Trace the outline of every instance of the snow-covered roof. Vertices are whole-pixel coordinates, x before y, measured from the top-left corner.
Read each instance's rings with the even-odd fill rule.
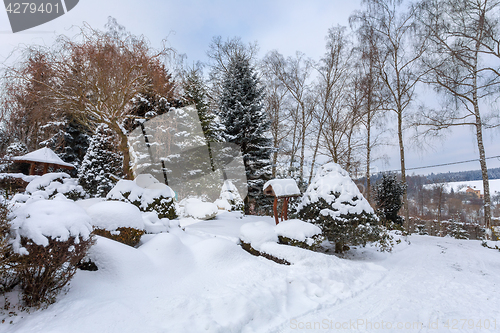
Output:
[[[52,164],[57,165],[74,168],[74,165],[65,162],[54,153],[50,148],[45,147],[34,151],[22,156],[13,157],[13,160],[22,161],[34,162]]]
[[[299,189],[294,179],[274,179],[265,183],[263,188],[265,192],[270,185],[276,197],[298,196],[301,194]],[[270,192],[265,194],[272,194]]]

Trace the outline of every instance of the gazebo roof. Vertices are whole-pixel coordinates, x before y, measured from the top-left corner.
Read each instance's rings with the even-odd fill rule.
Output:
[[[75,168],[74,165],[65,162],[56,155],[50,148],[45,147],[34,151],[22,156],[13,157],[12,160],[19,162],[34,163],[50,164],[64,167],[69,168]]]

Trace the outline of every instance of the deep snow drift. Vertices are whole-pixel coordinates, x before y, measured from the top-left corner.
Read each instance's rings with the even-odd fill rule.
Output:
[[[244,224],[260,222],[275,225],[271,217],[243,217],[237,212],[224,212],[211,221],[180,220],[181,228],[172,226],[167,234],[145,235],[137,249],[100,237],[91,249],[90,255],[100,268],[97,272],[78,271],[67,293],[59,296],[58,301],[47,309],[6,317],[6,322],[0,325],[1,332],[247,332],[323,332],[327,331],[366,332],[380,331],[441,332],[458,320],[457,332],[497,331],[500,325],[500,252],[482,247],[480,242],[423,236],[412,236],[394,247],[394,253],[381,253],[370,247],[353,249],[343,258],[272,243],[260,244],[265,250],[286,259],[291,266],[280,265],[261,257],[252,256],[236,244]],[[411,323],[420,325],[406,330],[386,329],[389,322],[393,325]],[[462,327],[461,318],[483,324],[483,329]],[[334,326],[362,321],[366,324],[342,330]],[[373,329],[382,322],[385,329]],[[488,319],[490,330],[484,328]],[[432,328],[436,322],[439,329]]]

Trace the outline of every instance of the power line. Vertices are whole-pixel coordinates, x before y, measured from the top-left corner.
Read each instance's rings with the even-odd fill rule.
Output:
[[[438,167],[452,165],[467,163],[472,162],[480,161],[480,159],[471,159],[473,160],[469,160],[454,162],[452,162],[440,164],[425,166],[409,168],[406,168],[406,171],[422,169]],[[493,156],[485,158],[486,160],[496,158],[500,158],[500,155],[496,156]],[[386,172],[399,172],[402,170],[390,170],[388,171],[383,171]]]

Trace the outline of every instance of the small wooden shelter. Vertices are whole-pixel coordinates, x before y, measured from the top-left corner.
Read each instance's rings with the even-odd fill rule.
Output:
[[[265,183],[264,188],[264,194],[270,196],[274,196],[273,210],[276,224],[280,223],[278,218],[280,215],[281,221],[289,219],[287,215],[289,198],[294,197],[300,196],[300,191],[294,179],[275,179],[269,181]],[[283,199],[283,203],[281,212],[278,217],[277,207],[279,199]]]
[[[42,175],[48,172],[49,167],[69,169],[75,169],[74,165],[65,162],[56,155],[50,148],[45,147],[34,151],[22,156],[13,157],[12,160],[19,163],[26,163],[30,164],[30,168],[29,175],[34,175],[36,167],[40,164],[43,168]]]

